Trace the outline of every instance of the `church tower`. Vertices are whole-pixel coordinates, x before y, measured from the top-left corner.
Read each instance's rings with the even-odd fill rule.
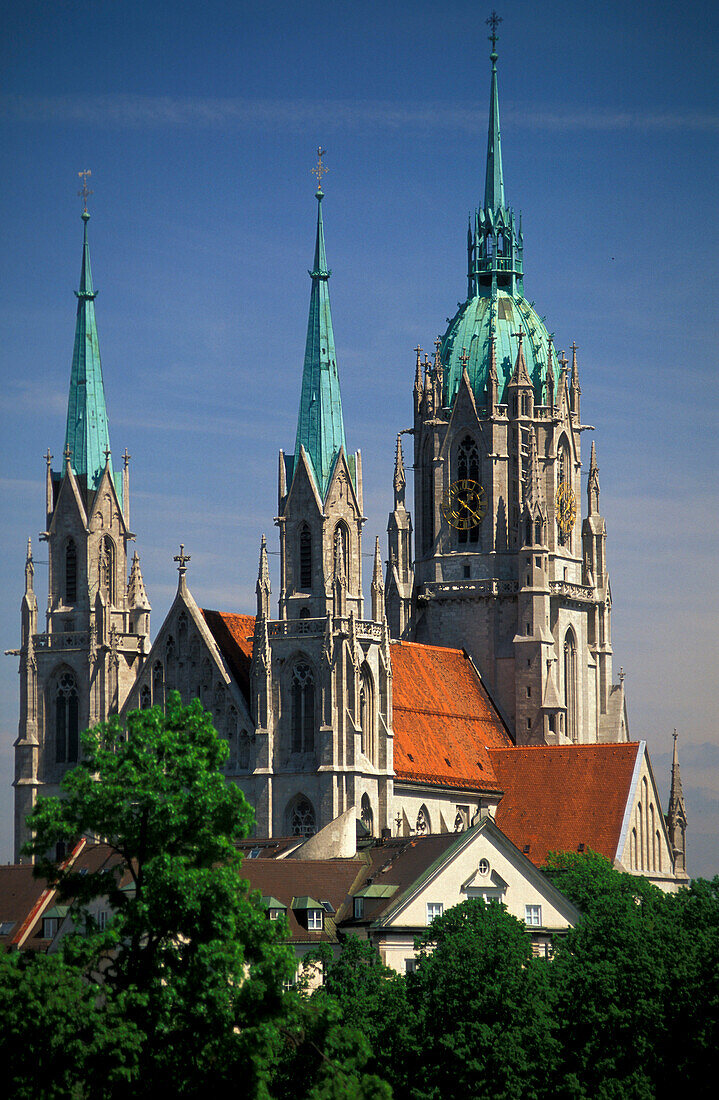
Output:
[[[88,237],[89,213],[83,209],[83,247],[63,460],[58,471],[52,470],[52,454],[46,455],[46,523],[40,538],[47,542],[49,563],[45,632],[38,633],[32,550],[28,539],[20,655],[21,695],[19,735],[15,745],[15,859],[28,837],[25,821],[39,794],[58,794],[61,776],[78,761],[80,732],[118,711],[131,687],[149,644],[150,610],[136,553],[133,558],[129,583],[127,571],[128,542],[134,538],[129,525],[129,455],[125,453],[122,473],[113,470],[96,319]]]
[[[270,587],[266,545],[262,545],[257,590],[257,615],[253,655],[252,678],[256,731],[255,802],[258,831],[264,835],[310,835],[354,806],[370,834],[388,825],[392,793],[391,686],[388,629],[384,613],[384,589],[377,547],[372,586],[372,618],[364,619],[362,579],[362,538],[363,516],[361,455],[347,452],[328,285],[331,272],[327,266],[322,211],[323,191],[317,190],[317,226],[304,365],[294,454],[279,453],[278,525],[280,545],[279,619],[270,620]]]
[[[590,466],[587,516],[582,524],[580,497],[582,424],[577,346],[572,344],[572,363],[555,355],[552,335],[524,293],[524,227],[506,200],[501,143],[495,23],[492,19],[489,123],[483,201],[469,222],[467,242],[467,296],[440,340],[432,361],[417,348],[414,387],[414,502],[416,541],[412,597],[401,586],[410,576],[410,562],[401,574],[401,531],[409,530],[395,474],[395,506],[389,524],[388,614],[394,635],[437,645],[463,647],[469,652],[518,744],[616,742],[627,738],[623,685],[612,685],[611,600],[605,550],[606,528],[599,511],[598,471],[594,449]]]

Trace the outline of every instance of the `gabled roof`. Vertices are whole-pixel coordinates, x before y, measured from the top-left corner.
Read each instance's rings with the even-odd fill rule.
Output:
[[[0,865],[0,927],[8,929],[0,935],[0,949],[14,944],[29,915],[36,907],[45,889],[45,882],[34,877],[32,864]]]
[[[490,751],[498,783],[505,792],[496,812],[496,823],[512,842],[522,851],[538,866],[543,866],[550,851],[577,851],[581,844],[614,861],[617,854],[625,813],[631,794],[632,780],[641,743],[630,742],[616,745],[603,744],[524,747]]]
[[[457,788],[496,791],[500,789],[488,749],[508,749],[513,743],[470,658],[461,650],[403,642],[392,642],[394,757],[396,779]]]
[[[250,687],[250,669],[252,658],[255,617],[204,609],[200,609],[210,631],[245,698],[249,699]]]

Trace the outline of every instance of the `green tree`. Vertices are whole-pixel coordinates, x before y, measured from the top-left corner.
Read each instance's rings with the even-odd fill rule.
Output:
[[[138,1034],[132,1025],[102,1002],[98,985],[86,981],[78,968],[68,964],[60,957],[34,953],[0,952],[0,1012],[3,1024],[0,1034],[0,1058],[6,1094],[18,1100],[33,1100],[40,1095],[46,1100],[64,1100],[68,1097],[90,1096],[94,1081],[101,1080],[103,1088],[126,1088],[131,1078],[138,1050]]]
[[[697,882],[675,894],[665,894],[642,877],[616,871],[605,858],[590,852],[553,854],[547,868],[554,883],[583,909],[583,917],[557,951],[552,973],[564,1053],[565,1076],[561,1096],[608,1098],[621,1097],[708,1096],[714,1093],[713,1073],[719,1032],[719,883]]]
[[[529,1098],[550,1095],[559,1046],[555,1036],[549,985],[549,963],[533,957],[525,927],[500,904],[477,899],[464,902],[435,920],[418,942],[420,956],[416,972],[407,976],[408,998],[416,1024],[416,1047],[421,1055],[410,1068],[405,1095],[435,1100],[469,1096],[491,1100],[513,1097]]]
[[[292,950],[282,942],[287,928],[267,920],[241,877],[235,841],[249,833],[254,813],[237,787],[226,782],[220,769],[228,751],[198,700],[184,708],[177,693],[170,694],[165,714],[158,707],[129,714],[125,728],[116,716],[82,736],[82,762],[62,779],[63,797],[40,799],[29,820],[34,836],[27,850],[38,858],[38,873],[58,883],[60,896],[73,901],[73,915],[80,931],[62,941],[63,957],[90,976],[102,973],[106,1002],[117,1007],[143,1038],[131,1089],[135,1095],[151,1095],[160,1088],[181,1096],[234,1094],[239,1072],[247,1095],[266,1095],[266,1079],[278,1046],[283,1009],[282,982],[295,971]],[[70,848],[81,836],[101,837],[112,855],[105,867],[84,874],[72,867],[62,870],[46,855],[61,840]],[[87,915],[90,900],[106,896],[113,916],[106,930],[97,929]]]

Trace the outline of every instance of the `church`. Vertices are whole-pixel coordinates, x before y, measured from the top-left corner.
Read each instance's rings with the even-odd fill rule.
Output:
[[[28,539],[21,617],[19,734],[15,746],[15,859],[28,836],[25,820],[39,794],[57,794],[62,774],[78,760],[80,731],[116,713],[164,703],[168,691],[178,690],[185,702],[199,696],[229,746],[226,779],[239,785],[255,808],[257,837],[298,837],[312,850],[342,820],[365,839],[463,832],[487,816],[538,867],[552,850],[597,850],[621,867],[673,890],[686,881],[686,815],[675,743],[669,804],[663,812],[645,741],[630,740],[622,672],[615,681],[611,637],[612,600],[596,450],[585,443],[576,343],[569,361],[524,293],[523,227],[504,195],[495,27],[493,23],[485,191],[467,230],[466,296],[430,356],[418,345],[407,373],[414,427],[397,436],[386,565],[376,538],[368,608],[362,592],[363,479],[361,454],[348,449],[330,301],[320,156],[308,326],[294,445],[278,451],[279,593],[271,592],[266,538],[261,538],[254,615],[198,607],[191,593],[185,547],[179,547],[177,595],[154,641],[150,633],[150,606],[137,553],[127,560],[131,531],[129,457],[113,464],[98,339],[85,203],[82,256],[64,450],[58,470],[48,449],[44,532],[49,551],[48,608],[44,632],[39,630],[32,547]],[[415,498],[407,499],[403,434],[409,436]],[[579,479],[588,467],[585,501]]]

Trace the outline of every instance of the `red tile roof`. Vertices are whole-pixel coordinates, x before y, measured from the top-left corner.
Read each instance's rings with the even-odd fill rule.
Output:
[[[505,793],[498,807],[495,820],[498,826],[521,851],[529,844],[528,857],[539,867],[545,863],[549,851],[576,851],[581,843],[613,861],[616,855],[639,747],[638,743],[588,745],[519,747],[504,751],[490,751],[499,784]]]
[[[496,791],[498,785],[488,748],[505,749],[513,744],[473,665],[463,650],[395,641],[391,645],[393,681],[394,766],[397,778],[443,786]]]
[[[245,697],[249,700],[250,692],[250,669],[252,657],[255,620],[253,616],[221,612],[213,610],[202,609],[203,616],[222,654]]]

